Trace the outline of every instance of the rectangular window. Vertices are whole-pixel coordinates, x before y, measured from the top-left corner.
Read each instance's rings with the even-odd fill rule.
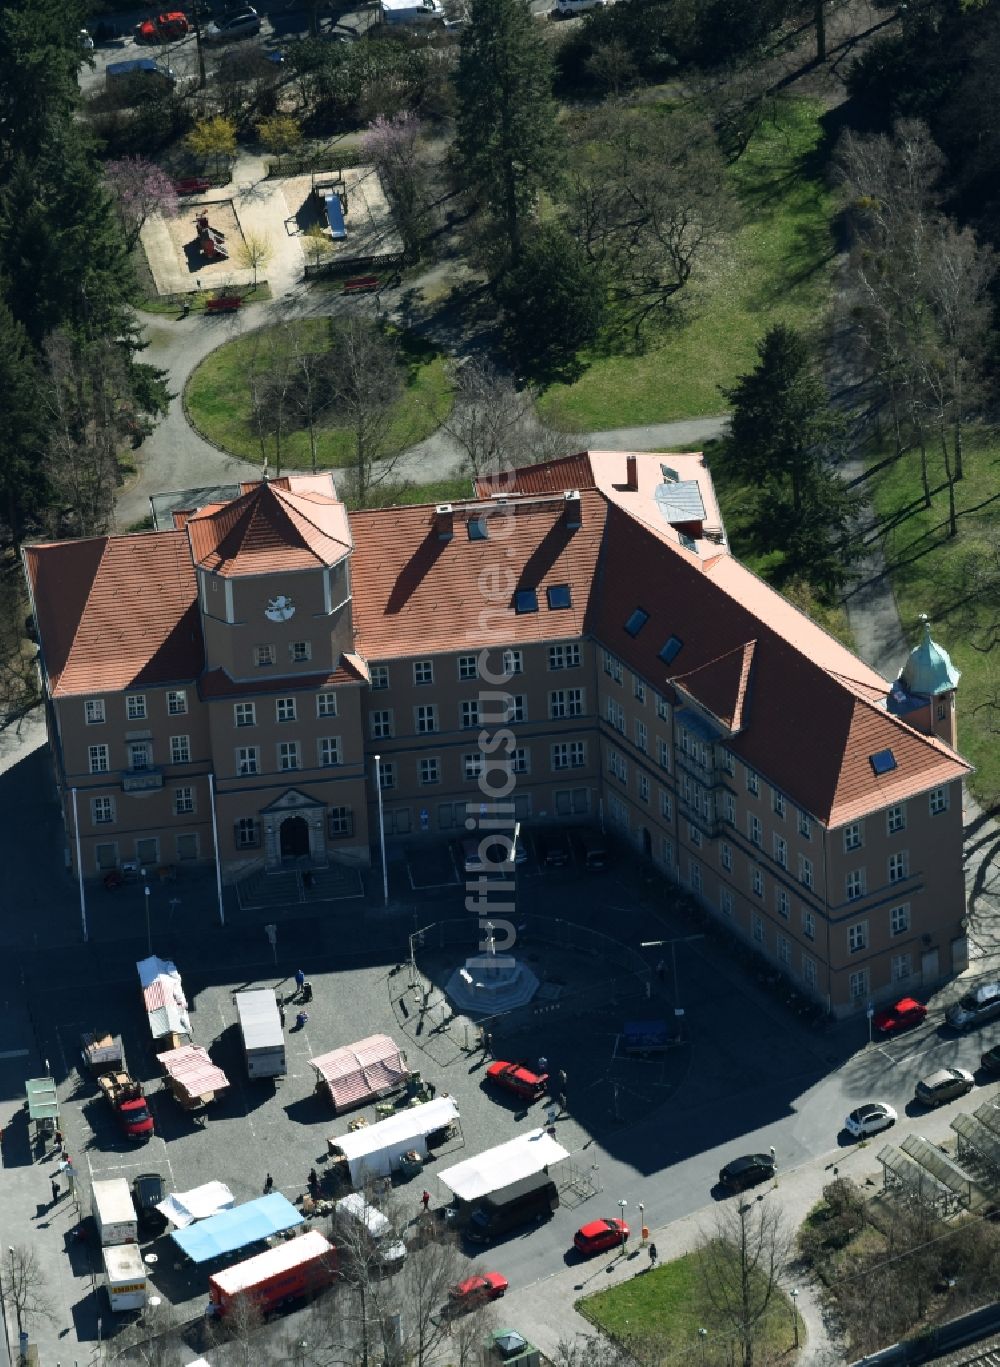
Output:
[[[296,719],[296,699],[293,697],[286,697],[275,699],[276,717],[276,721],[280,723],[289,722],[294,722]]]
[[[110,797],[98,797],[91,800],[91,812],[93,824],[105,824],[115,822],[115,806],[114,799]]]
[[[803,953],[801,960],[802,966],[802,975],[804,983],[809,987],[815,987],[817,979],[817,968],[815,960]]]
[[[634,680],[633,687],[634,696],[635,700],[641,704],[645,704],[645,685],[637,676],[633,676]]]
[[[527,702],[526,695],[508,695],[505,720],[509,723],[524,723],[527,719]]]
[[[607,699],[606,712],[606,716],[610,725],[621,734],[625,735],[625,716],[623,706],[613,698],[609,696]]]
[[[775,862],[782,868],[787,868],[787,843],[785,839],[776,834],[773,837],[773,849]]]
[[[735,776],[735,760],[731,752],[721,747],[717,753],[719,767],[726,773],[731,776]]]
[[[697,893],[701,893],[703,886],[703,881],[702,870],[699,864],[693,859],[689,859],[688,867],[689,871],[689,875],[688,879],[690,888]]]
[[[582,716],[584,704],[582,688],[573,688],[554,691],[549,694],[549,718],[558,719]]]
[[[190,738],[186,735],[170,736],[170,752],[172,764],[190,763]]]
[[[195,789],[191,786],[182,786],[174,789],[174,815],[181,815],[195,813]]]
[[[105,744],[93,745],[88,747],[90,774],[109,772],[109,747]]]
[[[886,812],[887,828],[887,833],[890,835],[906,829],[906,817],[905,804],[900,803],[889,807]]]
[[[813,866],[812,861],[800,854],[798,858],[798,877],[800,882],[808,888],[812,888],[813,884]]]
[[[390,790],[395,788],[396,784],[396,780],[395,761],[384,760],[380,762],[379,770],[380,788],[383,790]]]
[[[391,738],[393,733],[392,710],[375,710],[370,715],[370,727],[372,739],[378,740]]]
[[[338,714],[336,693],[331,691],[317,693],[316,702],[316,714],[318,718],[335,718]]]
[[[578,642],[550,646],[548,652],[548,665],[550,670],[564,669],[578,667],[581,662],[581,652]]]
[[[238,776],[251,776],[259,774],[259,748],[254,746],[236,748],[236,767]]]
[[[416,734],[428,734],[438,731],[437,708],[433,703],[415,707],[414,712]]]
[[[759,898],[763,898],[765,890],[764,877],[762,870],[756,867],[752,868],[752,889],[754,894]]]
[[[803,908],[802,915],[802,933],[805,939],[814,940],[815,936],[815,919],[813,913],[807,909]]]
[[[310,661],[312,657],[311,652],[311,643],[308,641],[299,641],[290,643],[289,648],[290,657],[293,663],[298,663]]]
[[[858,900],[864,896],[866,888],[865,870],[861,868],[849,872],[845,879],[845,896],[847,901]]]
[[[890,909],[889,915],[890,921],[890,932],[893,937],[906,933],[910,927],[910,903],[898,905]]]
[[[102,724],[106,720],[104,699],[93,699],[85,701],[85,720],[87,725]]]
[[[584,766],[586,762],[586,741],[571,741],[552,744],[551,749],[551,766],[553,770],[557,770]],[[613,752],[609,752],[609,768],[613,773],[617,773],[617,757]]]
[[[510,750],[510,764],[512,773],[516,773],[525,774],[530,772],[530,752],[528,748],[524,747],[518,747]]]
[[[649,802],[650,789],[648,777],[644,774],[638,773],[638,794],[640,799],[645,802]]]
[[[719,846],[720,865],[728,871],[732,871],[732,848],[728,842],[722,841]]]
[[[856,850],[861,848],[863,842],[861,822],[854,822],[844,827],[843,834],[843,847],[845,852]]]
[[[108,843],[100,843],[95,846],[95,859],[98,872],[103,873],[118,867],[118,849],[116,841]]]
[[[657,693],[655,696],[655,708],[657,719],[665,721],[669,721],[669,707],[665,699]]]
[[[851,954],[861,952],[867,948],[868,938],[868,922],[860,922],[848,927],[848,949]]]
[[[931,791],[929,795],[929,805],[930,815],[933,816],[940,814],[948,810],[949,802],[949,796],[948,789],[942,786]]]
[[[658,737],[657,740],[657,761],[660,767],[666,772],[670,772],[671,766],[669,745],[666,741]]]
[[[776,789],[772,789],[772,805],[774,813],[780,818],[784,820],[786,813],[786,802],[783,794]]]
[[[688,836],[690,844],[697,848],[702,847],[702,834],[698,827],[691,823],[688,823]]]
[[[433,660],[424,660],[413,661],[413,681],[415,686],[425,686],[433,684]]]
[[[275,656],[274,645],[256,645],[254,648],[254,662],[257,667],[263,667],[272,666],[275,661]]]
[[[235,839],[237,848],[256,848],[259,844],[259,828],[255,819],[251,817],[244,817],[238,819],[235,825]]]
[[[418,779],[421,786],[433,785],[440,782],[440,765],[437,757],[421,758],[418,762]]]
[[[722,798],[722,810],[724,820],[731,825],[735,826],[735,796],[730,793],[723,793]]]
[[[151,748],[149,742],[142,741],[140,742],[131,742],[128,747],[129,755],[129,766],[132,771],[145,771],[151,767]],[[171,747],[173,739],[171,737]]]
[[[868,969],[862,969],[851,974],[849,980],[849,994],[852,1001],[866,1000],[869,994],[868,987]]]
[[[458,676],[460,681],[468,681],[478,679],[478,657],[474,654],[466,654],[458,656]]]
[[[890,856],[888,863],[888,876],[890,885],[904,880],[908,877],[908,851],[901,851]]]
[[[620,684],[623,678],[621,661],[606,650],[603,653],[603,666],[604,672],[616,682]]]
[[[891,977],[893,982],[900,982],[910,978],[912,971],[912,961],[910,953],[902,953],[891,957]]]
[[[460,709],[460,724],[463,729],[468,729],[479,726],[480,722],[479,702],[475,699],[461,701]]]
[[[341,737],[325,737],[318,740],[318,758],[320,767],[333,767],[342,764]]]
[[[719,891],[719,907],[722,914],[728,917],[732,917],[734,908],[734,899],[731,890],[721,885]]]
[[[187,695],[185,690],[167,691],[167,707],[168,715],[182,715],[186,714],[188,710]]]
[[[762,945],[765,943],[765,927],[763,919],[760,915],[755,912],[751,914],[751,925],[752,937],[755,942]]]
[[[480,752],[471,752],[463,755],[463,769],[464,777],[467,781],[476,780],[481,776],[484,766],[484,755]]]
[[[506,675],[512,676],[522,674],[524,670],[524,655],[521,649],[508,648],[503,651],[503,670]]]
[[[786,968],[790,967],[791,959],[791,944],[787,937],[779,933],[776,933],[776,955],[778,962]]]
[[[388,689],[389,685],[389,680],[388,667],[384,665],[370,665],[370,671],[371,687],[373,691],[378,691]]]
[[[747,766],[746,771],[746,788],[749,793],[755,796],[759,796],[759,778],[757,772]]]
[[[295,741],[279,742],[277,747],[278,767],[280,771],[296,770],[300,768],[299,742]]]
[[[671,794],[661,787],[659,801],[661,817],[668,821],[672,820],[673,815]]]
[[[644,753],[647,753],[647,728],[644,722],[636,718],[634,722],[635,745],[637,749]]]
[[[353,834],[353,809],[349,806],[335,806],[328,809],[327,819],[328,833],[331,838],[340,838]]]
[[[142,865],[156,865],[159,861],[159,837],[154,837],[136,839],[134,847],[136,860]]]
[[[147,715],[146,702],[146,696],[141,694],[126,695],[126,705],[127,719],[131,721],[145,719]]]
[[[249,703],[240,703],[234,704],[234,724],[237,728],[253,726],[256,724],[255,708],[255,704],[251,702]]]
[[[175,837],[175,849],[178,862],[187,862],[197,860],[199,854],[198,835],[196,832],[179,834]]]
[[[798,813],[798,831],[800,836],[806,839],[811,839],[811,818],[804,812],[800,810]]]
[[[749,813],[747,817],[748,835],[751,842],[755,847],[762,848],[762,823],[756,815]]]
[[[788,893],[782,888],[776,888],[776,893],[775,900],[777,913],[785,920],[789,919],[790,911],[790,899]]]

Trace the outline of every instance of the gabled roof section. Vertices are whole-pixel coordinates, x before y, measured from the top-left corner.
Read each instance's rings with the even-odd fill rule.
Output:
[[[329,475],[258,482],[231,503],[204,508],[189,518],[186,524],[195,565],[227,578],[333,565],[352,549],[347,512],[338,498]]]
[[[355,544],[352,579],[356,649],[367,659],[374,661],[474,646],[569,638],[583,633],[602,541],[606,504],[598,493],[580,490],[579,527],[570,526],[562,498],[512,500],[506,512],[493,512],[490,519],[510,519],[502,532],[480,542],[458,534],[444,540],[438,533],[433,506],[426,505],[354,512],[349,517]],[[546,590],[555,585],[569,585],[570,607],[551,609]],[[517,613],[514,605],[517,591],[535,589],[538,611]],[[455,504],[454,520],[461,518],[463,506]]]
[[[477,476],[475,480],[476,497],[481,500],[519,494],[557,493],[572,489],[595,488],[595,480],[588,451],[537,464],[503,472],[497,475]]]
[[[756,641],[749,641],[689,673],[673,675],[673,682],[678,689],[689,694],[693,700],[706,709],[731,733],[740,732],[745,722],[745,708]]]
[[[36,606],[38,632],[50,693],[54,697],[115,691],[134,686],[172,683],[194,679],[203,667],[203,644],[196,598],[196,582],[185,534],[177,530],[33,545],[23,552]]]

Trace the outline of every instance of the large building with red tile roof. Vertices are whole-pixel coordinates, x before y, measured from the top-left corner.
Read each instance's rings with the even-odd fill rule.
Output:
[[[955,748],[955,671],[927,630],[893,686],[731,556],[711,480],[702,456],[589,452],[478,482],[473,502],[346,512],[329,475],[293,476],[182,499],[161,531],[28,546],[23,553],[37,627],[55,773],[63,799],[69,861],[87,877],[105,876],[130,863],[150,868],[211,861],[228,882],[262,868],[369,864],[382,842],[463,841],[481,814],[524,827],[602,820],[819,1001],[842,1013],[937,982],[965,966],[961,783],[969,768]]]

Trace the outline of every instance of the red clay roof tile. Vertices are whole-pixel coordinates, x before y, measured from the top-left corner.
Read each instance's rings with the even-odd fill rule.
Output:
[[[589,454],[587,451],[526,467],[502,471],[495,475],[482,475],[475,478],[476,498],[485,500],[498,496],[518,494],[541,494],[596,487]]]
[[[330,476],[258,483],[233,502],[200,510],[186,521],[195,564],[223,576],[253,575],[292,569],[305,569],[335,564],[350,550],[350,532],[345,508],[336,497]],[[325,493],[321,486],[323,477],[329,487]]]

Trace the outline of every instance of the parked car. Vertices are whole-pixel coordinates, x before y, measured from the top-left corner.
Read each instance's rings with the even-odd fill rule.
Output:
[[[525,1065],[511,1062],[497,1061],[488,1066],[486,1076],[489,1081],[527,1100],[535,1100],[544,1095],[548,1084],[548,1073],[535,1073]]]
[[[981,984],[966,994],[956,1003],[949,1007],[946,1013],[946,1020],[949,1025],[958,1029],[971,1028],[1000,1015],[1000,982],[993,981]]]
[[[484,1304],[497,1300],[504,1295],[509,1285],[508,1279],[498,1272],[490,1271],[467,1278],[450,1289],[448,1307],[450,1312],[457,1313],[478,1308]]]
[[[589,833],[578,836],[577,847],[579,856],[584,868],[591,870],[600,870],[605,868],[608,862],[608,853],[606,844],[603,838],[599,835]]]
[[[85,51],[93,51],[95,46],[94,40],[86,28],[80,30],[79,35],[79,41],[81,48]]]
[[[135,29],[136,42],[159,43],[178,40],[183,37],[190,31],[191,25],[185,13],[180,11],[170,11],[140,22]]]
[[[538,850],[540,862],[548,867],[563,867],[571,863],[572,853],[568,836],[564,831],[556,830],[550,830],[542,833],[538,842]]]
[[[902,998],[892,1006],[876,1012],[873,1018],[873,1028],[883,1034],[890,1034],[905,1030],[921,1023],[926,1018],[927,1006],[910,997]]]
[[[210,44],[260,34],[261,22],[256,10],[249,6],[244,9],[223,16],[207,25],[203,32],[203,39]]]
[[[937,1070],[917,1083],[915,1089],[915,1099],[925,1106],[934,1107],[953,1100],[965,1094],[974,1087],[974,1078],[968,1070],[956,1067]]]
[[[1000,1073],[1000,1045],[996,1045],[981,1055],[981,1066],[986,1071],[993,1074]]]
[[[849,1113],[845,1121],[844,1127],[854,1138],[861,1139],[889,1128],[896,1123],[898,1116],[894,1108],[886,1103],[875,1102],[865,1104]]]
[[[719,1172],[719,1185],[731,1191],[740,1191],[773,1178],[776,1165],[773,1155],[759,1153],[740,1156],[724,1166]]]
[[[553,16],[564,17],[570,17],[584,12],[594,8],[604,8],[608,0],[556,0],[551,12]]]
[[[139,1174],[133,1181],[132,1186],[133,1198],[138,1220],[139,1231],[148,1235],[160,1234],[166,1227],[168,1219],[155,1207],[165,1199],[165,1188],[163,1178],[157,1173]]]
[[[624,1247],[630,1235],[630,1229],[626,1222],[619,1218],[602,1218],[590,1222],[581,1227],[574,1236],[574,1247],[586,1257],[614,1248]]]

